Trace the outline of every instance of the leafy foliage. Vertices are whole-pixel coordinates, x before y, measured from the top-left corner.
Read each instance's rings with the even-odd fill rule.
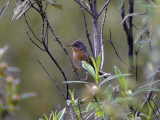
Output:
[[[16,111],[20,101],[24,99],[32,97],[36,95],[36,94],[32,92],[33,93],[27,93],[19,94],[19,83],[20,83],[19,79],[15,78],[12,74],[11,72],[18,72],[17,70],[19,69],[15,68],[12,68],[12,71],[10,71],[10,68],[7,63],[3,62],[1,63],[0,64],[0,87],[1,85],[0,92],[0,119],[6,119],[6,117],[8,117],[12,118]],[[8,47],[6,45],[5,47],[0,49],[0,59],[3,56],[6,51]]]

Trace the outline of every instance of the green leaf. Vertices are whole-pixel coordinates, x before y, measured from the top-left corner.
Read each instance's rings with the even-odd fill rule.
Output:
[[[156,95],[152,98],[151,103],[152,108],[154,108],[155,105]]]
[[[85,84],[90,82],[80,81],[65,81],[67,82],[62,82],[62,83],[75,84]]]
[[[138,89],[130,95],[133,96],[142,92],[152,91],[156,91],[160,92],[160,89],[148,88],[142,88]]]
[[[71,101],[72,100],[67,100],[66,102],[68,106],[70,105]]]
[[[139,15],[144,15],[144,13],[130,13],[132,14],[127,14],[122,21],[121,24],[123,24],[123,23],[127,18],[133,16],[131,17]]]
[[[12,94],[17,94],[19,89],[19,81],[15,81],[12,85]]]
[[[82,61],[82,65],[84,69],[85,68],[96,80],[96,74],[94,68],[85,61]]]
[[[99,108],[101,107],[96,107],[96,114],[98,118],[102,117],[103,115],[103,113],[101,109]]]
[[[128,101],[134,100],[136,98],[130,97],[124,97],[122,98],[117,98],[112,102],[114,103],[118,103]]]
[[[141,44],[145,44],[149,42],[151,40],[147,38],[148,39],[142,40],[140,42]]]
[[[101,62],[101,52],[98,56],[97,61],[96,74],[96,82],[98,85],[99,81],[99,70]]]
[[[21,99],[24,99],[36,96],[37,94],[33,92],[29,93],[27,93],[21,94]]]
[[[104,111],[103,116],[104,120],[109,120],[109,117]]]
[[[14,7],[14,13],[16,11],[20,4],[20,1],[22,0],[16,0]]]
[[[112,89],[112,85],[111,84],[107,87],[107,91],[106,91],[108,98],[109,101],[111,101],[113,93]]]
[[[2,57],[7,50],[8,48],[8,46],[4,46],[4,47],[0,49],[0,59]]]
[[[0,20],[1,18],[6,10],[7,10],[8,6],[9,6],[10,0],[5,4],[4,4],[0,10]]]
[[[124,1],[125,0],[117,0],[118,8],[121,9],[123,5]]]
[[[99,70],[101,62],[101,53],[100,53],[97,59],[97,70],[99,74]]]
[[[63,10],[63,6],[57,2],[53,0],[43,0],[47,3],[50,4],[56,8],[62,10]]]
[[[136,43],[142,34],[146,31],[148,27],[147,24],[144,24],[139,30],[135,37],[135,43]]]
[[[126,76],[129,76],[131,74],[118,74],[116,75],[110,76],[106,79],[101,82],[100,85],[100,86],[109,81],[113,79],[119,78],[120,79]],[[124,80],[126,79],[121,79]]]
[[[145,117],[143,118],[147,118],[145,119],[147,120],[148,116],[147,114],[141,113],[140,112],[140,116]]]
[[[49,120],[52,120],[53,112],[50,114]]]
[[[95,0],[90,0],[90,4],[93,4]]]
[[[63,115],[65,114],[66,108],[65,108],[57,114],[56,119],[57,120],[62,120]]]
[[[125,92],[127,89],[127,82],[124,77],[120,77],[118,78],[123,89]],[[115,65],[114,67],[115,71],[116,75],[122,74],[121,73],[121,72]]]
[[[48,115],[43,114],[46,120],[49,120],[47,116]]]
[[[39,120],[43,120],[45,119],[39,118]]]
[[[71,99],[74,100],[74,90],[73,88],[73,93],[70,89],[69,92],[71,96]],[[72,101],[71,100],[71,102],[72,102]]]
[[[95,60],[92,56],[91,59],[95,69],[97,68]]]
[[[90,102],[87,107],[86,110],[86,111],[90,111],[99,106],[99,103],[97,102]]]
[[[25,12],[29,10],[30,7],[31,9],[31,6],[29,2],[27,1],[29,0],[24,0],[24,1],[22,4],[18,5],[18,2],[16,6],[15,4],[16,8],[14,10],[14,14],[12,18],[12,20],[20,18],[24,13],[27,13]]]

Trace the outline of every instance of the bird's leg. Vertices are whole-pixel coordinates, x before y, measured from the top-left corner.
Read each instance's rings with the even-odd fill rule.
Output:
[[[76,70],[80,70],[80,68],[75,68],[71,71],[75,72]]]

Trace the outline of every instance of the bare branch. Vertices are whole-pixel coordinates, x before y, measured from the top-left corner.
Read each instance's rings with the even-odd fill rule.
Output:
[[[102,56],[101,63],[100,70],[102,70],[104,62],[104,43],[103,39],[104,29],[105,19],[106,21],[107,8],[106,8],[103,19],[101,27],[101,52]]]
[[[43,46],[44,45],[46,51],[50,57],[56,65],[61,72],[65,80],[66,81],[68,81],[66,76],[64,72],[56,60],[53,56],[48,49],[48,48],[44,42]],[[66,82],[67,89],[67,100],[69,96],[69,86]]]
[[[108,5],[110,1],[111,0],[107,0],[106,2],[102,7],[98,14],[99,17],[103,11]]]
[[[128,48],[128,52],[129,66],[129,73],[132,74],[133,74],[133,67],[134,69],[133,62],[133,39],[132,24],[132,17],[129,17],[129,29],[125,20],[123,23],[123,28],[126,34],[127,38]],[[123,2],[123,5],[121,9],[121,13],[122,21],[124,19],[125,15],[125,7]],[[128,12],[132,13],[133,12],[133,8],[132,3],[130,0],[128,1],[131,2],[130,4],[130,11]],[[132,75],[131,77],[133,77]]]
[[[88,27],[86,17],[82,6],[80,5],[81,6],[81,10],[84,20],[85,28],[86,32],[86,36],[88,40],[92,54],[95,59],[94,55],[94,52],[93,47],[91,42],[90,35],[88,31]]]
[[[136,59],[136,82],[138,85],[138,54],[140,50],[141,46],[141,44],[139,44],[139,46],[137,50],[135,51]],[[142,37],[141,35],[141,39],[142,41]]]
[[[79,1],[81,0],[75,0],[78,4],[79,2],[79,5],[83,7],[91,16],[95,18],[96,16],[88,9]]]
[[[41,37],[42,41],[45,42],[44,31],[44,18],[42,18],[42,24]]]
[[[128,64],[126,63],[125,63],[119,55],[112,41],[111,34],[111,30],[109,28],[110,34],[110,40],[107,40],[112,46],[116,54],[120,61],[126,65]]]
[[[67,99],[64,94],[61,90],[56,82],[53,78],[49,73],[38,59],[37,60],[38,62],[42,67],[47,74],[53,82],[54,84],[57,88],[65,100],[67,100]]]
[[[32,29],[29,24],[25,14],[24,13],[25,22],[26,22],[29,29],[35,38],[41,43],[42,43],[40,39],[37,37]]]
[[[67,51],[60,41],[59,39],[54,32],[54,31],[51,26],[47,18],[47,17],[46,15],[45,20],[49,27],[51,31],[51,32],[55,38],[56,40],[62,48],[67,56],[67,57],[70,62],[70,64],[71,64],[73,69],[75,69],[75,67],[70,56],[69,55]],[[77,71],[75,71],[76,75],[80,78],[79,79],[83,81],[82,77],[79,75]]]
[[[31,42],[37,46],[40,50],[45,51],[45,50],[41,48],[38,44],[33,41],[28,32],[27,30],[26,32]]]

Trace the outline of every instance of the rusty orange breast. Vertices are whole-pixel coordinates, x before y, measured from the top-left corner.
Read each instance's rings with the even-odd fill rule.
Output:
[[[76,63],[83,61],[87,61],[85,62],[89,63],[87,54],[85,53],[81,50],[77,49],[73,47],[72,46],[73,54],[73,58]]]

